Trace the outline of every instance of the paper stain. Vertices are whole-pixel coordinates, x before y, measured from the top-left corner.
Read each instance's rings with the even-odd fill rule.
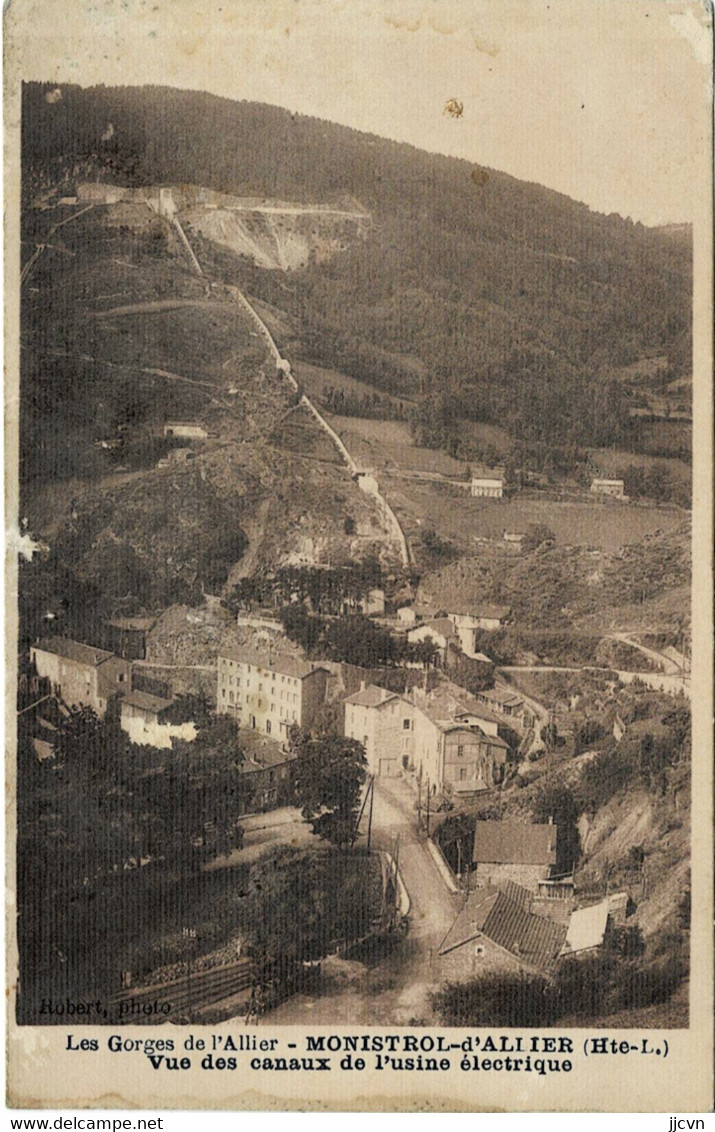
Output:
[[[471,179],[479,188],[483,187],[489,182],[489,175],[487,171],[476,168],[472,170]]]
[[[670,24],[679,36],[688,41],[694,56],[698,63],[710,68],[712,53],[712,19],[709,4],[697,2],[677,12],[671,12],[668,17]]]
[[[464,106],[460,100],[455,98],[451,98],[446,101],[443,113],[453,118],[460,118],[463,116]]]

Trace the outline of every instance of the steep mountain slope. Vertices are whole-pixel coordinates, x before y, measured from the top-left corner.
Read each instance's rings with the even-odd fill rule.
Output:
[[[263,269],[246,260],[237,263],[252,291],[299,317],[305,360],[334,366],[389,392],[429,392],[435,385],[455,399],[462,415],[504,425],[531,442],[611,443],[628,431],[627,395],[609,381],[613,367],[655,354],[667,357],[676,375],[689,369],[690,261],[688,241],[614,216],[604,217],[561,195],[501,174],[265,105],[237,103],[194,92],[151,88],[63,88],[61,101],[45,102],[46,87],[34,83],[24,88],[23,155],[28,196],[76,182],[78,169],[130,184],[188,183],[239,196],[343,207],[348,196],[373,218],[369,234],[326,263],[315,257],[285,280],[273,265]],[[108,141],[100,140],[110,120],[115,130]],[[418,379],[415,358],[426,366],[426,376]]]

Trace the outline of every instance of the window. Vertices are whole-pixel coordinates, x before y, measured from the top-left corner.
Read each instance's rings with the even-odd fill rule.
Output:
[[[275,704],[271,703],[270,708],[271,713],[274,713],[276,709]]]
[[[460,766],[459,771],[459,780],[462,781],[466,780],[467,772],[466,768]]]
[[[266,720],[266,732],[269,736],[271,733],[271,722],[270,720]]]
[[[263,689],[263,684],[261,683],[259,683],[258,689],[260,693]]]
[[[234,703],[234,694],[235,693],[231,692],[229,694],[229,699],[231,703]]]
[[[461,758],[464,754],[464,746],[462,745],[458,745],[457,750],[457,756]]]
[[[364,735],[363,740],[363,746],[366,747],[367,747],[368,743],[368,736],[366,735]]]
[[[411,728],[411,722],[409,718],[405,718],[404,720],[403,718],[403,730],[410,730]]]

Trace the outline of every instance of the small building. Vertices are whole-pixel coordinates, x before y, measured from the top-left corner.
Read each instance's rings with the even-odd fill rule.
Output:
[[[409,626],[414,626],[417,620],[417,616],[414,610],[411,606],[403,606],[397,610],[396,615],[397,619],[402,625]]]
[[[618,479],[594,478],[591,483],[590,489],[591,493],[603,496],[618,498],[624,498],[625,494],[624,480]]]
[[[193,421],[169,421],[164,426],[163,432],[165,437],[169,438],[192,439],[204,440],[208,438],[208,432],[200,423]]]
[[[360,690],[345,699],[345,737],[355,739],[365,747],[369,773],[384,777],[398,777],[403,769],[412,765],[414,754],[414,709],[410,701],[399,695],[375,685],[366,686],[362,681]]]
[[[439,948],[441,978],[460,981],[501,971],[532,971],[549,976],[557,963],[567,934],[565,926],[534,914],[499,888],[490,887],[473,891]]]
[[[478,607],[473,610],[471,616],[476,622],[477,628],[489,631],[496,631],[503,627],[507,622],[511,614],[511,610],[509,606],[503,605],[491,604]]]
[[[415,644],[429,640],[434,642],[439,654],[440,662],[444,663],[449,645],[453,643],[458,643],[459,637],[453,622],[449,618],[445,617],[427,621],[408,631],[407,638],[410,643]]]
[[[54,694],[68,706],[79,705],[90,706],[101,718],[105,715],[109,702],[115,697],[128,691],[131,686],[131,663],[108,651],[65,638],[57,636],[42,639],[30,648],[30,657],[38,675],[49,680]]]
[[[597,949],[605,943],[610,932],[624,924],[628,912],[629,898],[626,892],[612,893],[594,905],[574,910],[571,915],[562,955],[574,955]]]
[[[283,742],[287,739],[289,729],[295,724],[302,728],[309,727],[325,701],[329,671],[322,667],[290,656],[277,656],[240,648],[220,653],[218,659],[217,711],[235,717],[242,727],[260,731]]]
[[[297,760],[295,755],[284,750],[278,743],[271,742],[264,736],[260,749],[252,749],[239,766],[239,772],[244,778],[249,788],[248,792],[242,792],[239,799],[239,805],[245,800],[245,812],[264,812],[291,803],[293,799],[293,790]]]
[[[496,687],[489,689],[484,689],[475,693],[475,699],[497,714],[521,720],[524,714],[525,703],[523,697],[518,693],[509,689]]]
[[[127,734],[132,742],[138,745],[148,745],[167,750],[172,749],[172,739],[181,739],[191,742],[196,736],[196,726],[191,722],[180,724],[171,724],[166,717],[174,701],[138,690],[134,690],[127,693],[122,699],[120,709],[120,726]]]
[[[503,467],[489,469],[485,468],[473,470],[471,484],[471,496],[476,497],[502,498],[504,490],[504,481],[505,471]]]
[[[556,860],[556,852],[558,829],[552,822],[545,824],[524,823],[513,821],[491,821],[477,820],[475,830],[473,848],[473,860],[475,883],[479,887],[503,884],[511,880],[533,893],[537,892],[541,881],[549,879]]]

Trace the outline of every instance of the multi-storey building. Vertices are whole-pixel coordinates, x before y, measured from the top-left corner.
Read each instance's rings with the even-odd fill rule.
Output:
[[[57,636],[40,639],[31,649],[31,658],[38,676],[47,678],[51,684],[53,693],[67,705],[85,705],[91,707],[99,716],[103,717],[112,698],[130,691],[132,666],[130,662],[108,651]]]
[[[329,671],[318,665],[288,656],[273,656],[248,649],[240,648],[223,652],[218,657],[217,711],[235,717],[242,727],[257,730],[284,742],[290,728],[295,724],[302,728],[310,727],[325,699]]]

